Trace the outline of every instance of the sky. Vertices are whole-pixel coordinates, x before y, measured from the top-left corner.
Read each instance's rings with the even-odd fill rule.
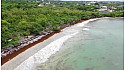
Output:
[[[123,0],[61,0],[64,1],[125,1]]]

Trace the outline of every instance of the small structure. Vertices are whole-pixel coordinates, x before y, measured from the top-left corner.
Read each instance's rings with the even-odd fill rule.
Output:
[[[108,9],[108,12],[113,12],[115,10]]]
[[[45,4],[40,4],[37,6],[43,7],[44,5]]]
[[[112,6],[112,9],[117,9],[117,8]]]
[[[50,0],[48,3],[45,4],[49,5],[50,4]]]
[[[79,3],[75,4],[78,5],[79,5]]]
[[[92,1],[85,4],[86,5],[90,5],[94,6],[96,2],[97,3],[98,2]]]
[[[88,4],[84,4],[87,5],[91,5],[89,2]]]
[[[56,5],[51,5],[54,7],[56,7]]]
[[[100,8],[99,11],[107,11],[108,10],[107,6],[101,6],[101,10]]]
[[[101,8],[107,10],[107,6],[101,6]]]

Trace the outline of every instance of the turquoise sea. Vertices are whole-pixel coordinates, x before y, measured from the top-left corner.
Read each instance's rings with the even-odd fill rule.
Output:
[[[80,31],[79,32],[71,38],[66,41],[65,42],[59,51],[55,54],[50,57],[49,60],[44,63],[37,65],[35,70],[123,70],[123,55],[124,37],[123,32],[124,22],[124,18],[104,18],[106,19],[101,19],[94,21],[90,22],[84,26],[83,27],[75,28]],[[83,30],[86,28],[87,28],[87,30]]]

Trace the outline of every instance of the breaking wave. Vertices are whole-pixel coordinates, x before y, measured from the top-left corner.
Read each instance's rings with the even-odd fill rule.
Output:
[[[86,31],[87,31],[91,29],[85,28],[81,30]]]
[[[43,63],[48,60],[48,59],[51,55],[57,53],[55,52],[59,51],[60,47],[64,44],[63,43],[74,35],[78,33],[79,32],[75,32],[75,33],[70,34],[62,37],[52,42],[48,45],[42,49],[32,56],[30,57],[22,63],[16,68],[13,70],[32,70],[33,67],[37,64]]]
[[[101,19],[99,18],[93,18],[95,19],[90,19],[78,24],[77,25],[78,27],[82,27],[86,24],[92,21],[94,21],[98,19]]]

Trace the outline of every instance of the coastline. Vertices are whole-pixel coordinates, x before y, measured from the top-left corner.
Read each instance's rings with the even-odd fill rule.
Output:
[[[58,31],[52,32],[52,33],[47,35],[43,37],[37,41],[30,44],[26,46],[25,46],[17,51],[12,52],[14,53],[9,54],[6,56],[2,58],[0,59],[2,59],[1,63],[2,65],[10,60],[15,57],[19,54],[30,48],[39,43],[42,42],[55,34],[60,32],[60,30]]]
[[[22,56],[25,57],[26,56],[25,53],[28,52],[30,53],[29,51],[31,49],[37,52],[39,52],[32,48],[35,48],[38,47],[39,44],[43,44],[39,42],[39,43],[36,43],[37,44],[31,45],[35,47],[30,48],[29,49],[27,48],[27,50],[26,51],[24,50],[25,52],[19,53],[19,55],[16,56],[14,56],[15,58],[12,59],[12,60],[6,63],[2,67],[3,69],[2,70],[8,70],[5,67],[14,62],[14,61],[17,61],[17,60],[21,59],[22,61],[19,61],[19,63],[17,62],[18,64],[16,66],[14,66],[16,64],[16,62],[13,64],[13,67],[11,65],[8,68],[10,68],[9,70],[13,70],[13,68],[17,67],[19,65],[21,64],[21,62],[25,61],[26,59],[29,58],[29,56],[31,56],[31,55],[27,56],[27,58],[24,59],[24,58],[23,59],[19,57],[22,57]],[[74,23],[77,24],[81,26],[80,24],[77,23],[80,23],[83,24],[84,23],[84,25],[87,24],[89,22],[89,20],[91,21],[94,21],[97,18],[86,20],[86,23],[85,20],[79,21],[80,22]],[[56,36],[57,33],[55,33],[52,35],[52,37],[51,36],[46,39],[45,39],[45,41],[48,40],[48,38],[50,39],[51,38],[53,37],[53,35]],[[51,41],[50,43],[56,40],[55,39],[59,39],[55,37],[53,41]],[[62,33],[61,30],[65,29],[66,27],[60,30],[60,32]],[[47,43],[46,46],[44,46],[44,48],[49,44],[46,42]],[[32,56],[34,53],[32,53]],[[98,19],[100,19],[99,17]],[[25,55],[25,56],[23,56],[23,55]],[[12,67],[12,69],[10,67]],[[60,38],[61,36],[59,37]],[[24,54],[22,55],[22,54]],[[18,58],[16,59],[16,58]],[[74,25],[74,24],[73,24]],[[59,32],[58,32],[59,33]],[[63,36],[63,35],[62,35]],[[44,42],[44,41],[43,42]],[[42,47],[43,48],[43,47]],[[40,50],[40,49],[39,50]],[[57,51],[57,50],[56,50]],[[52,54],[51,54],[52,55]],[[49,58],[49,57],[48,57]]]
[[[84,70],[95,67],[97,66],[97,68],[94,68],[95,69],[99,69],[99,70],[104,68],[104,70],[113,69],[115,67],[116,70],[118,66],[119,70],[122,70],[123,66],[123,61],[122,56],[123,56],[122,52],[123,45],[121,41],[123,41],[123,19],[121,18],[109,18],[107,19],[102,19],[91,22],[87,24],[83,27],[77,28],[75,28],[75,30],[78,29],[79,31],[79,33],[74,36],[66,41],[59,51],[51,56],[46,62],[36,65],[34,70],[45,70],[43,69],[50,70],[71,70],[69,69],[78,70]],[[112,64],[110,67],[110,63],[107,63],[109,59],[110,61],[112,58],[113,57],[120,57],[113,60],[115,60],[114,62],[112,59],[113,63],[114,67],[112,69]],[[106,51],[102,51],[98,50],[97,52],[97,49],[102,49],[102,48]],[[84,28],[88,28],[90,30],[83,30]],[[113,44],[108,42],[115,42],[114,45],[115,43],[114,47]],[[115,66],[115,62],[116,63],[120,64],[117,66]],[[98,64],[99,65],[103,66],[98,68]],[[65,30],[69,30],[67,27]],[[116,53],[116,50],[116,49],[113,48],[117,48],[117,51]],[[117,41],[115,40],[116,38],[118,39]],[[121,60],[117,62],[116,62],[117,60]],[[110,51],[114,51],[115,52],[110,52]],[[114,32],[114,28],[116,29]],[[104,44],[107,43],[107,45]],[[120,45],[119,46],[119,47],[116,46]],[[109,47],[113,46],[112,47],[112,48]],[[122,48],[120,49],[118,49],[118,48]],[[107,52],[107,53],[104,52],[108,51]],[[112,54],[114,55],[109,55]],[[103,64],[105,64],[106,62],[106,65]],[[120,51],[118,50],[122,50]],[[119,56],[118,54],[119,52]],[[90,67],[89,65],[90,63]],[[116,34],[117,33],[119,34]],[[102,63],[103,62],[105,63]],[[85,67],[82,67],[83,66]]]
[[[48,34],[44,36],[40,39],[39,39],[36,41],[23,47],[16,51],[11,52],[13,53],[8,54],[4,57],[1,57],[1,65],[2,65],[7,62],[9,61],[21,53],[28,49],[41,42],[42,42],[47,39],[54,35],[54,34],[62,32],[60,31],[67,27],[71,26],[75,24],[81,23],[82,22],[87,20],[80,20],[78,21],[74,22],[76,23],[72,22],[74,23],[70,25],[69,24],[62,26],[62,28],[60,30],[54,31],[53,32]],[[13,48],[12,47],[12,49],[13,49]]]
[[[76,33],[73,33],[63,36],[60,38],[56,40],[55,40],[45,47],[36,53],[32,56],[31,56],[23,62],[18,66],[15,68],[13,69],[16,70],[33,70],[31,69],[35,68],[36,65],[42,63],[46,62],[50,57],[52,55],[59,51],[64,42],[68,40],[70,38],[77,34],[79,32],[74,32]]]

